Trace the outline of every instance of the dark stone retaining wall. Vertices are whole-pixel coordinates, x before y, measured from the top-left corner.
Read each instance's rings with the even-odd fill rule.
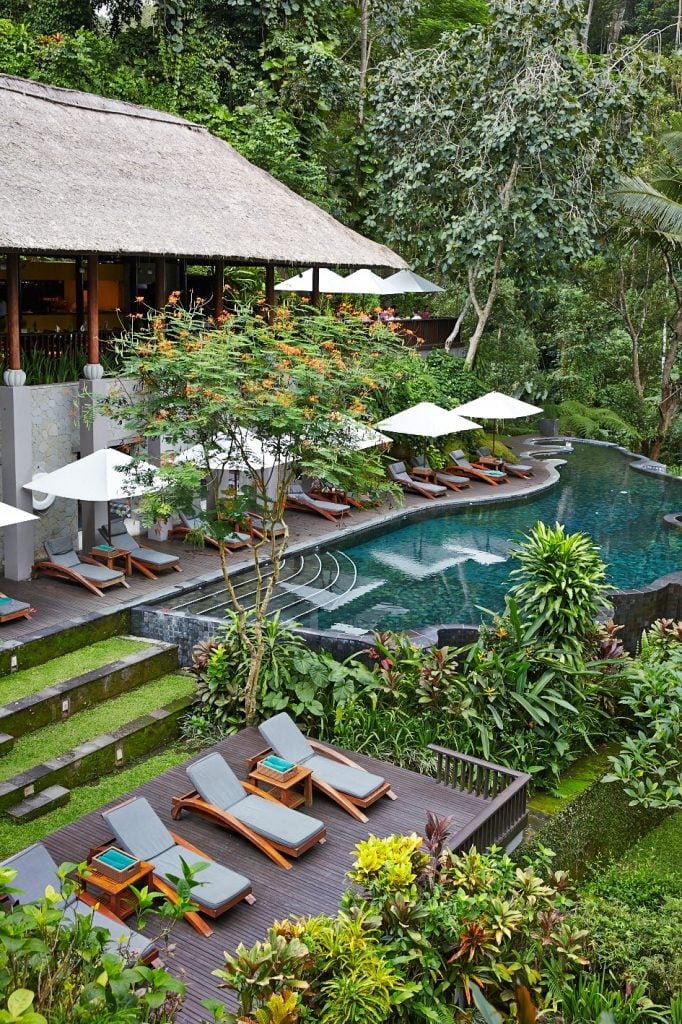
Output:
[[[119,611],[87,619],[76,620],[73,624],[65,628],[62,623],[42,629],[35,638],[24,640],[20,639],[0,643],[0,676],[7,674],[11,671],[11,655],[16,655],[18,663],[16,669],[20,670],[43,664],[52,659],[72,652],[100,640],[129,633],[130,611],[127,607]]]
[[[619,637],[628,651],[636,654],[642,631],[658,618],[668,618],[682,621],[682,571],[661,578],[652,585],[636,589],[615,592],[609,596],[613,604],[613,619],[625,627]]]

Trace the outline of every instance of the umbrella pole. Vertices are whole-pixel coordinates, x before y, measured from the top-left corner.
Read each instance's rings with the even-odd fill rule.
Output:
[[[492,449],[492,453],[495,457],[496,453],[495,449],[496,447],[497,420],[493,418],[493,430]]]
[[[108,541],[111,546],[112,541],[111,524],[111,514],[110,501],[107,501],[107,521]]]

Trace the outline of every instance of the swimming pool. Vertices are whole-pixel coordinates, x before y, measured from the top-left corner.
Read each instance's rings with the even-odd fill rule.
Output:
[[[682,482],[630,469],[631,458],[613,448],[576,443],[561,469],[561,483],[554,488],[524,502],[449,510],[438,516],[390,529],[361,543],[332,546],[355,565],[355,586],[338,601],[296,616],[303,626],[353,632],[361,630],[414,629],[438,623],[477,623],[480,619],[479,607],[501,611],[515,561],[508,556],[510,541],[528,531],[537,521],[564,523],[568,532],[583,531],[595,538],[607,567],[608,583],[615,589],[638,587],[682,568],[682,529],[669,529],[661,523],[663,514],[682,509]]]

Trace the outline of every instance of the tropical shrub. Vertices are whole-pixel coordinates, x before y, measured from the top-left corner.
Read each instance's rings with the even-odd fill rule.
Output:
[[[665,635],[656,640],[646,639],[643,645],[642,658],[629,674],[629,689],[621,696],[620,703],[631,718],[636,732],[625,737],[618,754],[610,757],[611,772],[604,777],[604,782],[621,782],[632,803],[655,809],[682,809],[682,646],[677,639],[671,642],[676,646],[666,649],[669,639]]]
[[[604,563],[594,542],[588,535],[578,532],[567,535],[564,526],[558,523],[552,528],[539,521],[522,542],[512,547],[511,554],[521,565],[510,574],[516,582],[509,593],[529,627],[528,634],[539,641],[551,643],[564,650],[584,654],[595,648],[598,616],[607,606]]]
[[[647,868],[628,869],[617,863],[584,888],[573,913],[576,927],[590,929],[590,958],[598,969],[607,972],[614,987],[645,985],[650,998],[658,1003],[668,1002],[673,994],[682,990],[682,880],[670,876],[663,879]]]
[[[76,887],[65,876],[77,865],[65,864],[60,869],[62,892],[47,888],[44,900],[0,911],[0,1021],[28,1024],[141,1024],[172,1024],[181,1008],[185,985],[162,968],[126,963],[125,948],[120,954],[105,950],[110,937],[106,929],[94,926],[90,917],[80,915],[66,926],[60,901]],[[16,872],[9,868],[0,868],[0,894],[11,904],[13,890],[11,884]],[[149,894],[142,892],[143,906],[148,910],[151,904]],[[191,903],[184,901],[182,907],[187,910]]]
[[[606,440],[626,447],[632,450],[637,450],[641,443],[641,434],[635,426],[629,423],[613,409],[589,407],[575,400],[566,400],[559,405],[560,428],[563,433],[583,438]]]

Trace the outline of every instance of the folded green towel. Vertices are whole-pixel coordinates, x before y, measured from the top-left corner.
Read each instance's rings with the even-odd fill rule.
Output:
[[[10,603],[14,600],[12,598],[5,596],[0,596],[0,604],[3,604]]]
[[[95,550],[108,551],[112,551],[116,550],[112,545],[106,544],[99,544],[95,546]]]
[[[274,755],[271,755],[265,758],[263,763],[269,768],[280,773],[284,773],[292,769],[295,765],[290,762],[285,760]]]
[[[122,871],[130,867],[136,862],[136,858],[117,849],[113,848],[109,848],[98,855],[97,860],[106,864],[110,867],[120,871]]]

